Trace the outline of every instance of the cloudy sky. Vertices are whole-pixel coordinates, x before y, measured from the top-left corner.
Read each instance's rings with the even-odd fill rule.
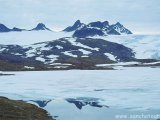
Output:
[[[114,23],[118,21],[135,33],[145,33],[143,34],[151,33],[149,34],[156,33],[160,33],[160,0],[0,0],[0,23],[3,23],[9,27],[13,27],[14,26],[26,28],[28,29],[34,27],[37,23],[42,22],[53,29],[59,30],[64,28],[69,25],[73,24],[79,18],[82,22],[87,23],[94,21],[104,21],[108,20],[110,23]]]

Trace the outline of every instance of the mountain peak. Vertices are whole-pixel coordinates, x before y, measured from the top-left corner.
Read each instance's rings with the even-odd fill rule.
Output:
[[[67,32],[71,32],[77,30],[79,28],[83,27],[84,26],[83,22],[82,24],[80,20],[78,20],[72,25],[74,26],[70,26],[63,30],[63,31]]]
[[[17,31],[18,32],[25,31],[25,29],[21,29],[16,27],[13,27],[12,31]]]
[[[120,26],[118,27],[123,27],[123,25],[119,22],[118,22],[114,25]]]
[[[0,32],[10,32],[11,30],[3,24],[0,23]]]
[[[132,32],[123,26],[121,23],[117,22],[117,23],[112,25],[112,28],[118,32],[118,33],[125,34],[132,34]]]
[[[93,27],[100,28],[101,29],[106,27],[109,26],[109,22],[108,21],[100,22],[102,21],[98,21],[96,22],[92,22],[88,24],[89,27]]]
[[[45,27],[45,24],[41,23],[37,23],[39,24],[37,26],[41,27]]]
[[[80,20],[77,20],[74,25],[81,25],[82,24]]]
[[[104,21],[103,23],[104,25],[108,25],[109,27],[109,22],[108,21]]]
[[[111,25],[110,26],[108,21],[100,22],[102,21],[95,21],[97,22],[92,22],[86,25],[85,26],[85,23],[83,27],[78,27],[80,28],[76,29],[73,35],[73,37],[85,37],[98,36],[96,35],[100,36],[113,35],[131,34],[132,34],[132,32],[123,26],[121,23],[117,22],[116,24]]]
[[[42,23],[38,23],[36,27],[31,30],[47,30],[52,31],[50,29],[45,26],[46,25]]]

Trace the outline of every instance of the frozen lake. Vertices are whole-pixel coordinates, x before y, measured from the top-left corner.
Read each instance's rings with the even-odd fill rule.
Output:
[[[13,72],[6,72],[16,74],[12,76],[0,76],[0,96],[5,96],[13,99],[22,100],[28,101],[34,103],[47,110],[50,114],[54,116],[58,116],[56,120],[67,120],[65,119],[74,120],[98,120],[96,119],[105,120],[108,118],[111,120],[116,120],[115,115],[128,114],[126,115],[134,114],[138,114],[142,113],[146,115],[150,114],[153,115],[157,115],[160,110],[160,105],[159,107],[160,99],[160,68],[153,68],[145,67],[141,68],[139,67],[135,68],[129,67],[131,68],[123,68],[120,70],[79,70],[57,71],[47,71]],[[156,118],[150,118],[144,120],[156,120]],[[139,120],[139,118],[135,118],[135,120]]]

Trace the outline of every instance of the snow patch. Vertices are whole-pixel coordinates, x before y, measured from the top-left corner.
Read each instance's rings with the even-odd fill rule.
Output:
[[[55,46],[59,49],[63,49],[63,47],[58,45]]]
[[[24,68],[29,69],[34,69],[34,67],[26,66],[24,66]]]
[[[47,58],[50,58],[50,61],[46,63],[52,63],[56,61],[56,59],[57,61],[59,56],[57,55],[48,55]]]
[[[70,52],[72,51],[66,51],[62,53],[66,54],[65,55],[73,57],[79,57],[76,55],[74,55]]]
[[[115,56],[109,53],[103,53],[111,60],[116,61],[116,60]]]
[[[93,53],[91,52],[83,49],[79,49],[79,52],[80,50],[83,54],[87,55]]]
[[[90,37],[93,38],[98,38],[113,42],[121,44],[127,47],[132,49],[135,53],[135,57],[139,59],[155,59],[160,60],[160,35],[108,35],[110,36],[99,37],[101,36]]]
[[[45,59],[41,57],[36,57],[37,62],[38,61],[45,62]]]

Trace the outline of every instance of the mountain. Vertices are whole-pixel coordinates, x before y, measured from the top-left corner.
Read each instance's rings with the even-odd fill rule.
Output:
[[[77,20],[74,24],[73,26],[70,26],[63,30],[63,31],[67,32],[71,32],[76,30],[86,25],[82,23],[81,24],[80,20]]]
[[[11,29],[7,27],[3,24],[0,24],[0,32],[8,32],[17,31],[18,32],[25,31],[25,29],[22,29],[15,27],[12,29]]]
[[[41,66],[45,65],[47,66],[54,65],[59,63],[58,68],[64,67],[72,67],[81,68],[79,69],[85,68],[92,67],[97,64],[114,63],[119,61],[131,61],[135,60],[134,55],[134,54],[131,49],[124,46],[123,45],[101,39],[85,38],[87,39],[75,38],[68,37],[66,38],[61,38],[56,40],[29,45],[25,46],[15,45],[0,45],[0,60],[9,62],[10,63],[18,64],[22,64],[26,66]],[[29,68],[31,67],[26,67]]]
[[[31,30],[27,30],[18,28],[17,27],[13,27],[13,29],[11,29],[7,27],[3,24],[0,24],[0,32],[10,32],[14,31],[18,32],[25,31],[35,31],[44,30],[53,31],[51,30],[44,25],[43,23],[39,23],[36,27]]]
[[[73,37],[83,38],[87,37],[98,36],[115,35],[130,34],[132,34],[132,32],[126,28],[121,24],[118,22],[115,24],[111,25],[110,26],[108,21],[100,22],[102,21],[92,22],[88,24],[81,23],[81,22],[82,21],[78,20],[71,26],[70,26],[63,30],[63,32],[74,32],[72,36]],[[14,31],[18,32],[25,31],[41,31],[43,30],[52,31],[52,30],[46,27],[45,24],[41,23],[38,23],[36,27],[30,30],[29,30],[22,29],[15,27],[12,29],[9,28],[2,24],[0,24],[0,32],[10,32]]]
[[[23,31],[27,31],[24,29],[22,29],[15,27],[12,29],[10,30],[13,31],[20,32]]]
[[[75,25],[67,27],[65,30],[62,31],[69,32],[73,32],[74,30],[73,37],[75,37],[82,38],[95,36],[99,36],[114,35],[130,34],[132,34],[132,32],[126,28],[121,24],[118,22],[115,24],[111,25],[110,26],[108,21],[100,22],[102,21],[92,22],[90,23],[86,25],[86,24],[80,22],[80,20],[78,20],[73,24]]]
[[[6,45],[0,44],[0,71],[7,70],[43,70],[64,69],[100,69],[95,65],[100,64],[106,64],[124,62],[129,62],[133,61],[138,62],[140,66],[155,65],[159,65],[160,56],[159,51],[159,43],[160,45],[159,35],[144,36],[140,35],[124,36],[118,36],[99,37],[101,38],[96,37],[88,38],[80,38],[66,37],[58,39],[51,41],[46,40],[46,41],[28,45],[15,45]],[[42,34],[38,32],[37,36],[39,37],[38,34]]]
[[[41,30],[45,30],[52,31],[50,29],[45,26],[45,24],[41,23],[39,23],[36,27],[31,30],[31,31],[34,30],[38,31]]]
[[[3,24],[0,24],[0,32],[10,32],[12,30],[10,29]]]
[[[121,23],[117,22],[116,24],[111,25],[111,29],[112,28],[118,32],[118,33],[125,34],[132,34],[132,32],[123,26]]]

